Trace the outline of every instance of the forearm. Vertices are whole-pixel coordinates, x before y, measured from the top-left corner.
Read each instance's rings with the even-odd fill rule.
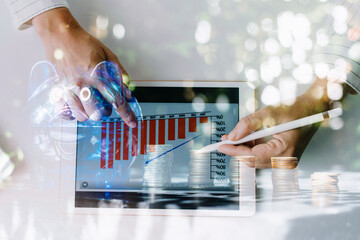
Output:
[[[312,85],[309,87],[305,93],[297,97],[292,105],[285,105],[285,104],[275,107],[268,107],[262,110],[261,115],[270,116],[277,116],[274,124],[278,124],[290,121],[322,112],[330,110],[333,106],[335,102],[340,102],[351,92],[351,88],[344,83],[339,81],[336,83],[339,88],[334,91],[341,91],[341,98],[335,100],[331,98],[331,92],[329,97],[329,91],[333,91],[331,84],[335,83],[330,81],[326,78],[322,79],[316,78]]]
[[[303,104],[309,104],[313,107],[310,108],[316,113],[326,111],[332,108],[335,102],[341,102],[345,99],[348,94],[352,94],[357,93],[353,89],[344,82],[343,81],[325,78],[323,79],[317,78],[314,82],[309,88],[301,97],[305,100]],[[309,108],[310,107],[304,107]]]
[[[52,35],[65,35],[71,31],[75,29],[81,28],[79,24],[67,8],[56,8],[43,13],[39,15],[32,19],[32,23],[37,32],[41,38],[45,38]]]

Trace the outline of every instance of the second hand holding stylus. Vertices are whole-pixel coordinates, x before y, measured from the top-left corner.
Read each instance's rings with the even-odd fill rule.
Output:
[[[216,150],[222,145],[228,144],[235,145],[244,143],[262,138],[279,133],[295,129],[316,123],[324,120],[330,118],[334,118],[339,116],[343,113],[341,108],[337,108],[332,110],[306,117],[289,122],[285,123],[272,127],[252,133],[241,139],[236,141],[228,140],[222,141],[214,144],[208,145],[197,151],[198,153],[202,153],[211,152]]]

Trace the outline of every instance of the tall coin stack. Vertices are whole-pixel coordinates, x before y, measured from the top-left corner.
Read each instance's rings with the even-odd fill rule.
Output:
[[[171,150],[173,146],[171,145],[148,145],[148,153],[145,159],[144,170],[143,183],[143,187],[148,188],[155,188],[162,189],[167,188],[171,186],[171,170],[173,159],[173,154]]]
[[[233,156],[230,160],[230,173],[229,171],[230,184],[233,188],[235,191],[239,191],[244,192],[249,191],[250,193],[255,189],[253,189],[255,182],[255,168],[256,160],[255,156]]]
[[[188,187],[191,189],[205,189],[210,188],[214,186],[213,180],[211,178],[211,170],[210,153],[198,153],[197,151],[193,150],[191,151],[190,152],[189,171],[188,182]]]
[[[294,168],[296,168],[298,164],[298,158],[294,157],[271,157],[272,171],[272,175],[273,193],[287,193],[291,192],[295,193],[299,191],[298,176],[298,170]]]
[[[338,173],[322,172],[316,172],[311,175],[312,195],[312,205],[319,207],[323,207],[330,206],[334,204],[338,198],[339,194],[338,182],[338,178],[339,174]]]

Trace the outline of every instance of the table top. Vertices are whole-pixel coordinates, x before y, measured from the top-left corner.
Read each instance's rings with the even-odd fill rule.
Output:
[[[291,173],[287,169],[285,173],[294,179],[286,184],[279,179],[279,172],[268,169],[257,171],[256,184],[256,214],[251,217],[195,217],[153,216],[133,216],[98,214],[64,214],[59,207],[59,162],[55,161],[47,165],[48,174],[44,175],[38,171],[38,176],[33,175],[36,168],[25,163],[18,165],[12,176],[1,185],[0,198],[0,210],[1,214],[0,239],[105,239],[118,239],[119,234],[127,239],[149,239],[155,236],[159,239],[178,238],[177,233],[181,233],[182,238],[190,239],[217,238],[222,237],[233,238],[234,236],[255,239],[261,237],[268,239],[358,239],[358,230],[360,207],[360,186],[359,181],[360,173],[340,171],[339,183],[326,183],[315,186],[310,177],[311,172],[298,169]],[[162,202],[167,199],[158,199]]]

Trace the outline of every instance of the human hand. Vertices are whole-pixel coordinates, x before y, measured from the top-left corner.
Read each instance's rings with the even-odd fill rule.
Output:
[[[256,156],[256,168],[266,168],[271,167],[271,157],[296,157],[300,158],[308,144],[320,125],[320,124],[312,125],[288,131],[273,135],[271,139],[261,139],[248,143],[236,146],[232,145],[223,145],[219,147],[219,151],[228,155],[235,156]],[[325,97],[321,99],[316,99],[311,95],[311,89],[305,94],[297,98],[292,106],[287,106],[283,105],[276,107],[267,107],[256,112],[240,120],[236,127],[227,135],[222,136],[222,140],[238,140],[246,136],[252,132],[260,129],[264,127],[270,127],[325,111],[329,109],[328,99]]]
[[[103,44],[84,30],[75,19],[67,8],[56,8],[39,15],[32,20],[32,22],[40,37],[44,45],[48,60],[55,64],[57,71],[61,77],[66,78],[69,92],[66,94],[67,98],[62,103],[62,108],[68,108],[71,112],[70,116],[74,117],[80,121],[85,121],[89,119],[98,120],[111,114],[111,109],[97,107],[101,105],[98,99],[91,99],[90,103],[85,103],[79,97],[80,90],[85,87],[89,87],[98,91],[105,100],[112,105],[117,112],[130,127],[135,127],[137,123],[135,116],[127,102],[132,97],[130,91],[122,82],[123,77],[129,80],[128,75],[116,56]],[[117,64],[120,68],[123,76],[119,76],[121,82],[110,79],[101,80],[102,77],[95,73],[90,75],[96,65],[104,61],[111,61]]]

